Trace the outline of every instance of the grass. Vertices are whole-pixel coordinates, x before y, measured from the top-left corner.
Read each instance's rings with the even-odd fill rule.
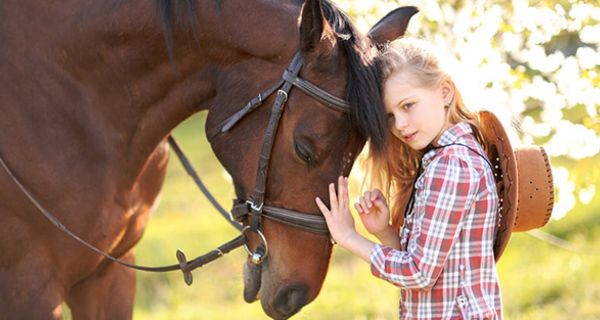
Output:
[[[600,257],[573,253],[549,245],[523,233],[514,234],[498,266],[501,281],[505,319],[600,319]],[[266,319],[259,303],[247,304],[242,299],[242,266],[246,258],[243,250],[238,250],[194,272],[194,283],[188,287],[179,273],[159,274],[138,272],[134,319],[229,319]],[[181,247],[189,258],[205,253],[235,236],[237,232],[226,223],[203,197],[173,156],[169,166],[166,184],[162,192],[160,203],[137,249],[137,262],[146,265],[159,265],[176,263],[175,250]],[[399,289],[371,276],[368,265],[342,249],[336,248],[330,269],[320,294],[314,302],[304,308],[294,319],[397,319]],[[223,205],[228,208],[234,195],[231,183],[224,175],[205,138],[204,129],[205,114],[199,114],[182,124],[174,134],[208,186]],[[551,222],[544,230],[568,239],[579,246],[600,249],[600,231],[599,222],[600,200],[597,196],[590,205],[577,207],[566,217],[559,221]]]
[[[259,303],[248,304],[243,301],[242,267],[246,257],[244,250],[238,250],[193,272],[194,282],[189,288],[184,282],[180,273],[154,274],[138,272],[137,291],[134,319],[266,319]],[[166,183],[162,191],[160,203],[146,230],[141,242],[137,248],[138,263],[153,265],[175,263],[175,250],[180,247],[189,258],[205,253],[235,236],[236,232],[216,211],[197,189],[173,156],[168,169]],[[317,300],[305,307],[295,319],[388,319],[395,316],[399,292],[393,287],[371,276],[368,265],[342,250],[336,250],[322,290]],[[195,166],[205,183],[224,207],[228,208],[234,195],[232,185],[211,150],[204,133],[205,114],[198,114],[182,124],[173,134]]]

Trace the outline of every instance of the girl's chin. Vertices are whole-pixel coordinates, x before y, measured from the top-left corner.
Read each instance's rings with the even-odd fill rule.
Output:
[[[417,151],[421,151],[427,148],[428,144],[421,142],[416,141],[409,144],[409,146],[413,149]]]

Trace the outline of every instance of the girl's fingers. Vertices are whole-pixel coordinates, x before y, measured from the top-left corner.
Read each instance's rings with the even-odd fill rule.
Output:
[[[325,204],[322,201],[318,196],[317,198],[316,196],[315,201],[318,207],[324,216],[325,215],[329,215],[329,210]]]
[[[343,177],[341,176],[339,176],[337,180],[337,193],[339,205],[342,206],[344,202],[344,192],[343,192],[345,187],[343,181]]]
[[[364,198],[367,208],[370,208],[372,206],[371,197],[371,193],[370,191],[366,191],[364,194],[363,198]]]
[[[381,212],[383,212],[387,210],[387,205],[385,201],[381,198],[377,198],[373,203],[378,209]]]
[[[348,187],[347,178],[340,176],[338,180],[338,191],[340,195],[340,200],[339,198],[340,203],[344,210],[346,210],[348,205],[349,200],[348,199]]]
[[[372,193],[371,198],[372,202],[373,201],[378,198],[383,198],[383,194],[382,193],[379,189],[375,188]]]
[[[364,212],[361,207],[359,203],[354,203],[354,206],[358,213],[363,214],[361,213],[365,213]]]
[[[366,204],[366,200],[364,196],[361,196],[359,200],[360,205],[363,211],[366,212],[370,211]]]
[[[332,210],[335,208],[336,210],[338,207],[338,201],[334,183],[330,183],[329,185],[329,189],[330,203]]]

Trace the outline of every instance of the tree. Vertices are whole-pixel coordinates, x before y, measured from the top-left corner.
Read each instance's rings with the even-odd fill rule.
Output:
[[[585,205],[593,199],[600,176],[600,144],[600,52],[600,6],[597,1],[547,1],[543,0],[483,1],[468,0],[440,1],[410,1],[380,0],[376,1],[336,1],[356,22],[365,31],[387,12],[401,5],[415,5],[421,10],[411,21],[407,35],[427,39],[456,60],[454,77],[468,105],[493,110],[507,126],[513,127],[512,142],[542,145],[551,157],[557,199],[552,219],[561,219],[578,203]]]

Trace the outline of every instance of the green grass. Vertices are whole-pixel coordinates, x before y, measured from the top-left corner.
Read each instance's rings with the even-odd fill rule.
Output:
[[[526,234],[514,234],[498,266],[501,280],[505,319],[599,319],[600,313],[600,257],[596,256],[576,254],[548,245]],[[247,304],[242,299],[242,266],[245,260],[244,250],[238,250],[194,272],[194,283],[188,288],[179,273],[157,274],[138,272],[137,289],[134,319],[266,319],[259,303]],[[137,262],[146,265],[158,265],[176,263],[175,250],[180,247],[189,258],[202,254],[235,236],[237,232],[226,223],[203,197],[173,156],[169,167],[166,182],[158,209],[150,220],[144,236],[137,248]],[[336,248],[330,269],[320,294],[314,302],[304,308],[294,319],[393,319],[397,317],[399,290],[393,286],[371,276],[368,265],[342,249]],[[174,134],[196,167],[206,184],[225,207],[229,208],[233,194],[231,182],[226,179],[205,138],[204,129],[205,114],[200,114],[183,123]],[[569,239],[579,245],[600,249],[600,234],[599,219],[600,201],[598,197],[586,207],[577,207],[564,219],[549,224],[545,230]]]

